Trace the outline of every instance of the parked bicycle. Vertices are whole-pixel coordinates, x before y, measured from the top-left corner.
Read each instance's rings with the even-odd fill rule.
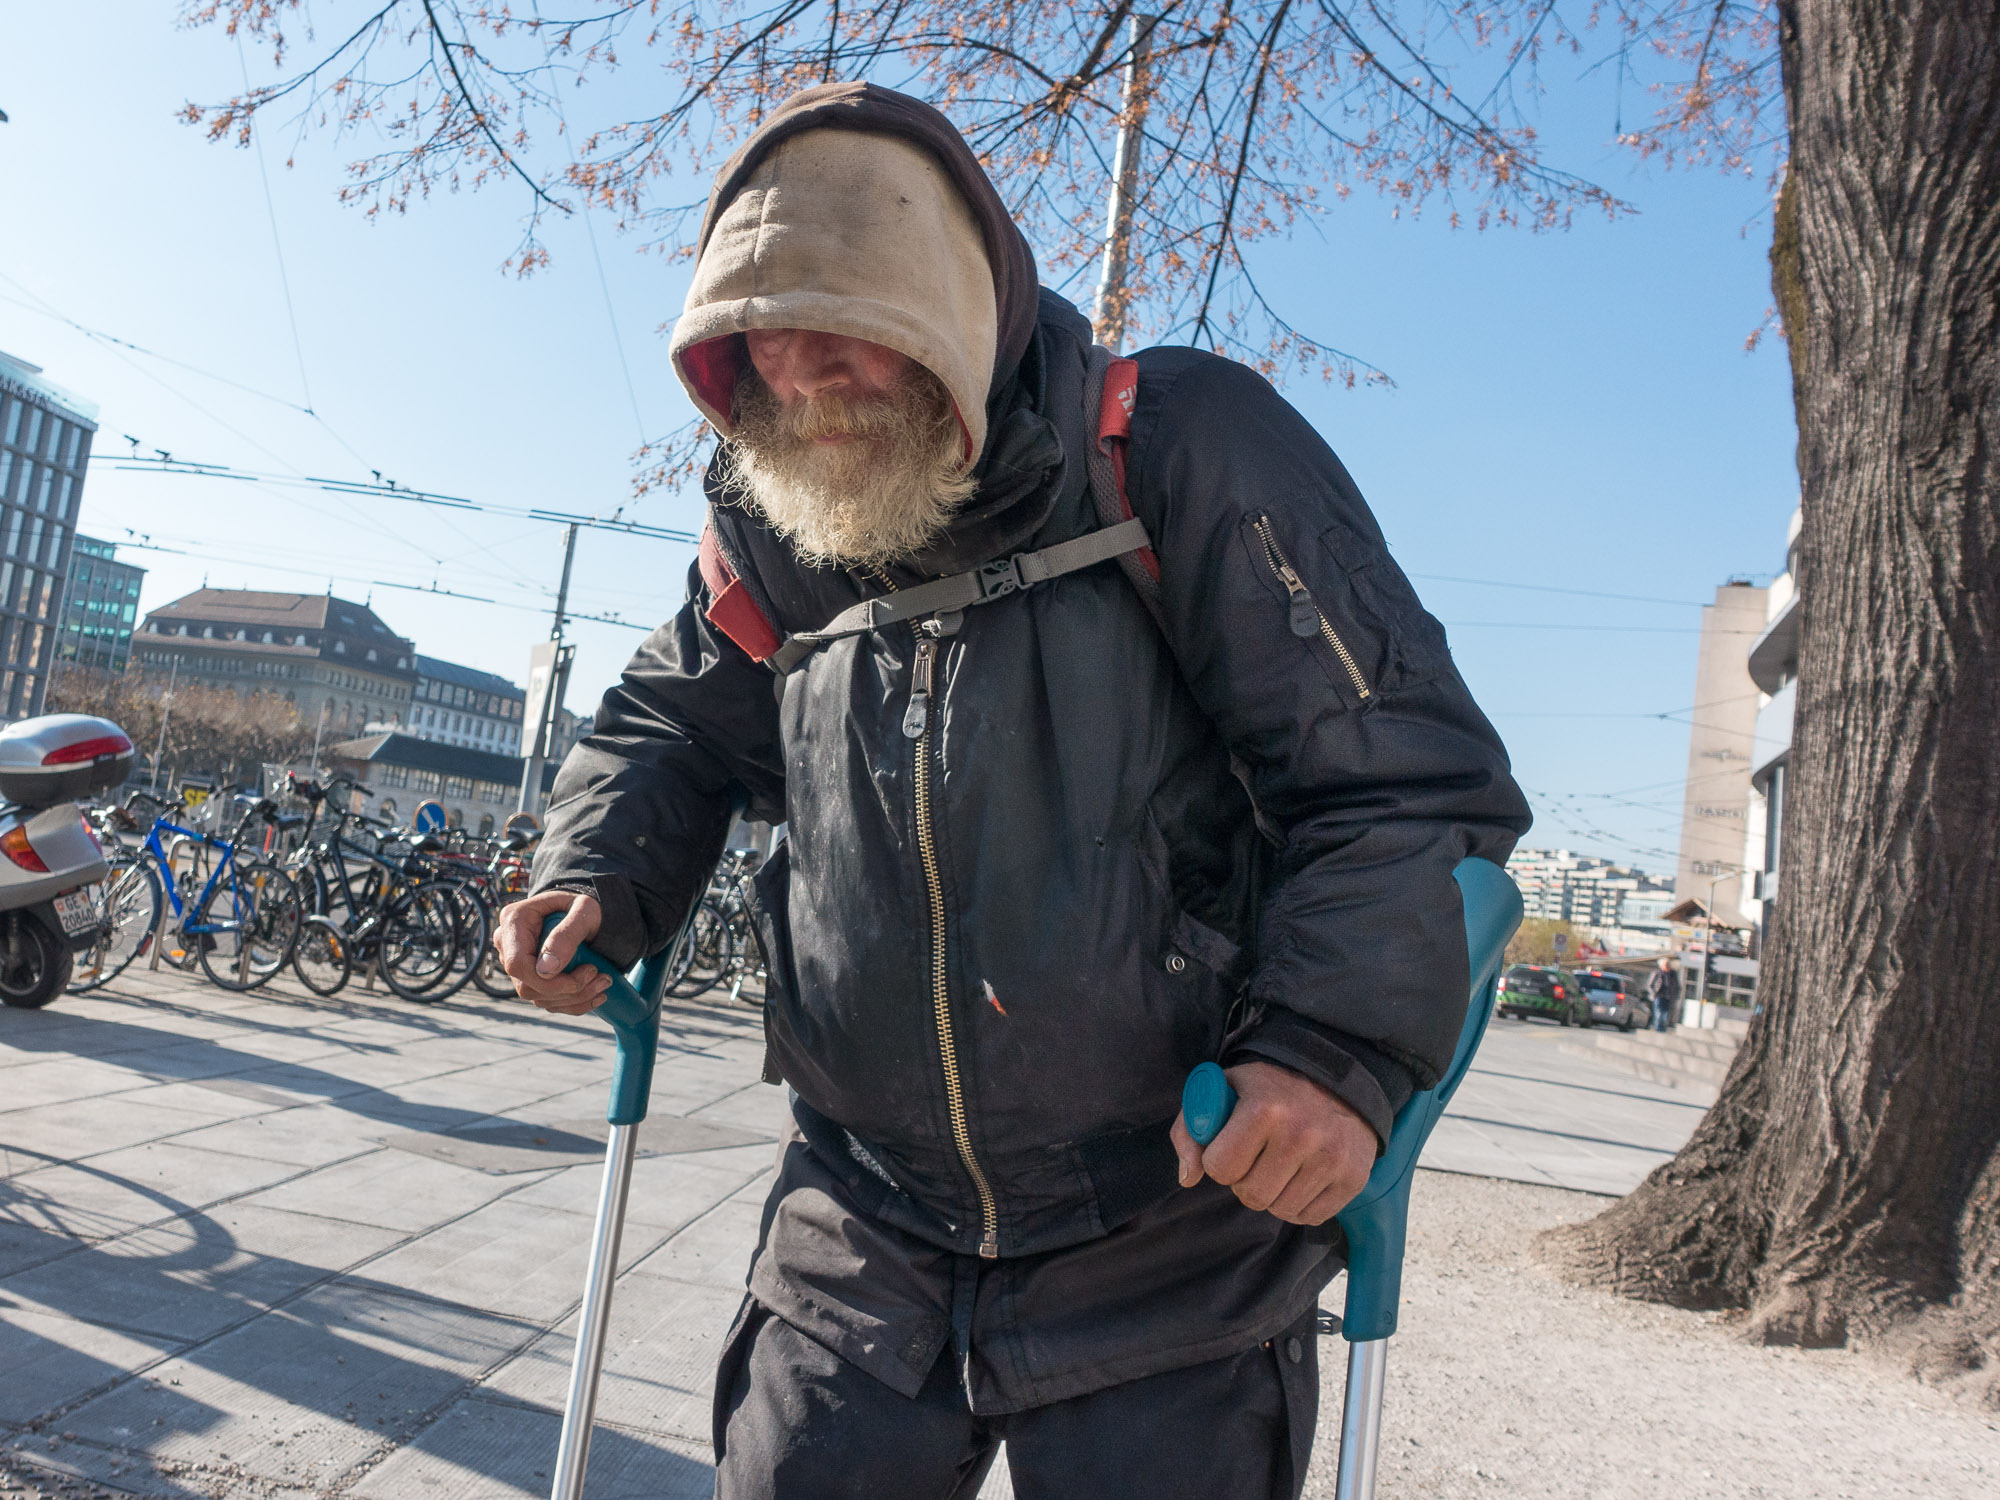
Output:
[[[437,1003],[452,996],[472,978],[488,927],[478,901],[426,867],[421,838],[412,845],[399,829],[370,832],[371,820],[333,805],[335,792],[343,787],[372,796],[368,788],[343,776],[321,783],[291,775],[287,784],[309,807],[305,836],[289,864],[308,908],[292,965],[301,982],[318,995],[329,996],[343,988],[357,967],[380,977],[394,995],[419,1003]],[[319,837],[312,837],[325,809],[331,821]]]
[[[240,991],[263,985],[290,960],[304,914],[299,893],[281,867],[255,850],[261,830],[279,825],[282,816],[273,802],[259,797],[247,806],[229,837],[174,821],[188,812],[185,798],[166,799],[135,790],[124,806],[101,811],[95,825],[107,850],[108,878],[88,890],[97,916],[92,945],[76,954],[70,989],[80,991],[101,987],[158,943],[161,958],[187,970],[196,967],[222,988]],[[137,850],[124,847],[119,834],[146,832]]]

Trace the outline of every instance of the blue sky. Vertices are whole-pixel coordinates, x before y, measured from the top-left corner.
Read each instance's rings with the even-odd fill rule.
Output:
[[[514,506],[625,513],[659,525],[699,529],[698,499],[662,493],[628,504],[633,449],[692,415],[663,354],[687,274],[602,222],[547,225],[553,267],[523,281],[499,269],[518,239],[521,200],[510,190],[439,194],[375,222],[335,201],[350,149],[320,137],[248,151],[212,145],[173,118],[181,104],[239,90],[245,64],[221,33],[176,30],[170,0],[102,0],[0,11],[0,313],[0,346],[103,407],[82,529],[117,541],[139,531],[170,550],[126,554],[149,568],[142,610],[202,584],[318,590],[365,598],[424,651],[524,680],[527,649],[543,636],[561,559],[558,528],[285,487],[119,471],[111,460],[128,445],[270,473],[365,479],[372,468],[407,485]],[[1732,575],[1764,580],[1778,567],[1797,484],[1783,344],[1743,350],[1769,305],[1765,189],[1760,181],[1646,167],[1610,145],[1613,100],[1602,78],[1573,86],[1555,63],[1544,131],[1563,164],[1607,184],[1641,210],[1614,223],[1586,216],[1564,233],[1460,232],[1359,194],[1259,258],[1259,270],[1292,320],[1389,371],[1394,389],[1286,388],[1349,465],[1429,607],[1447,624],[1460,668],[1505,737],[1539,819],[1531,839],[1671,869],[1701,602]],[[587,532],[578,549],[573,606],[651,624],[679,607],[691,548]],[[585,711],[623,663],[639,631],[582,623],[570,707]],[[52,313],[154,352],[146,356],[84,335]],[[410,593],[433,582],[492,604]]]

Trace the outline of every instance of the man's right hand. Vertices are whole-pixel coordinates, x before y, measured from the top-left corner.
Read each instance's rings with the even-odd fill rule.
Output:
[[[494,941],[503,969],[514,982],[521,997],[546,1010],[564,1014],[583,1014],[597,1007],[611,985],[611,977],[591,966],[564,973],[579,947],[597,934],[603,916],[598,902],[588,894],[552,890],[508,904],[497,917]],[[563,920],[551,930],[545,944],[541,937],[542,927],[549,914],[564,913]]]

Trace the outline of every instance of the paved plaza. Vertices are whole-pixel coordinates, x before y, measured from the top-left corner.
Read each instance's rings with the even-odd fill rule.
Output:
[[[323,1001],[289,984],[235,996],[173,973],[137,973],[98,996],[66,996],[44,1012],[0,1012],[0,1428],[16,1472],[66,1476],[72,1490],[179,1497],[505,1497],[546,1495],[597,1184],[611,1043],[603,1025],[466,996],[432,1009],[357,990]],[[710,1493],[708,1402],[714,1355],[739,1300],[784,1110],[783,1091],[758,1084],[761,1026],[748,1006],[697,1002],[671,1008],[633,1189],[588,1491],[595,1500],[672,1500]],[[1665,1089],[1559,1051],[1555,1028],[1499,1022],[1425,1160],[1436,1169],[1609,1194],[1627,1190],[1685,1139],[1701,1109]],[[1321,1461],[1330,1461],[1340,1399],[1341,1359],[1328,1347]]]

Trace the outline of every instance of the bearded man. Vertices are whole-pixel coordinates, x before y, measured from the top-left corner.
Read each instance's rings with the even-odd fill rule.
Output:
[[[555,1012],[590,1009],[609,981],[566,966],[583,940],[622,965],[666,947],[701,893],[736,807],[789,829],[754,884],[767,967],[767,1076],[790,1085],[791,1115],[742,1309],[718,1369],[713,1413],[720,1498],[935,1500],[975,1494],[1004,1440],[1017,1496],[1295,1496],[1303,1483],[1317,1409],[1316,1298],[1344,1255],[1335,1214],[1362,1185],[1400,1106],[1450,1060],[1470,986],[1455,866],[1469,855],[1503,862],[1528,819],[1503,753],[1339,460],[1263,379],[1213,354],[1164,347],[1112,364],[1073,307],[1037,286],[1033,254],[960,135],[933,109],[872,85],[826,85],[792,98],[745,145],[714,184],[672,358],[722,442],[706,478],[710,517],[684,608],[642,646],[558,776],[532,894],[502,916],[500,952],[522,995]],[[1182,1080],[1202,1060],[1223,1062],[1242,1103],[1205,1151],[1177,1117]]]

